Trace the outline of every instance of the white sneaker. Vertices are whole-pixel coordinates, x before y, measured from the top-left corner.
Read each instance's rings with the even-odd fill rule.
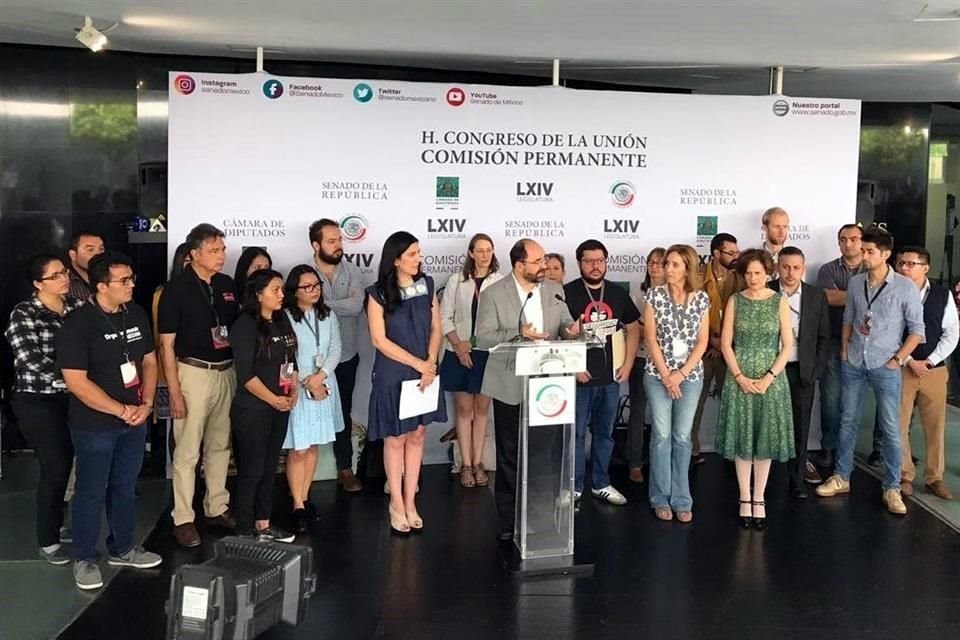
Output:
[[[623,505],[627,503],[627,499],[617,490],[611,485],[609,485],[603,488],[591,490],[593,497],[603,499],[609,503],[615,505]]]

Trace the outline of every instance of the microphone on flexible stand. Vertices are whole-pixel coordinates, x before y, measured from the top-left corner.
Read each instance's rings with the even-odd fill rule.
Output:
[[[563,297],[559,294],[555,294],[555,299],[565,304],[566,304],[566,301],[564,297]]]
[[[533,292],[529,291],[521,307],[520,312],[518,316],[518,334],[515,340],[518,341],[522,341],[526,339],[523,335],[522,330],[522,326],[523,312],[526,305],[533,296]]]

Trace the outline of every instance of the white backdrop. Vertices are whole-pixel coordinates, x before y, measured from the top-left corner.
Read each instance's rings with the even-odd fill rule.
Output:
[[[576,244],[589,237],[603,240],[610,252],[608,278],[637,287],[645,274],[645,257],[650,248],[681,242],[695,245],[705,256],[710,237],[719,231],[735,234],[742,249],[761,244],[760,212],[779,205],[791,214],[790,242],[808,254],[808,280],[814,281],[817,265],[837,255],[836,229],[855,218],[860,102],[849,100],[581,91],[550,87],[531,88],[276,77],[264,74],[233,75],[171,73],[169,120],[169,238],[175,246],[197,222],[211,222],[227,232],[229,272],[244,246],[266,246],[281,272],[312,257],[306,228],[323,216],[341,221],[347,255],[372,283],[384,239],[399,228],[419,237],[426,272],[436,277],[438,288],[460,267],[469,236],[482,231],[493,237],[501,264],[506,265],[510,245],[522,236],[536,239],[548,250],[566,254],[569,279],[577,276],[573,255]],[[369,388],[370,346],[364,339],[353,417],[365,423]],[[445,449],[436,442],[447,425],[433,425],[428,436],[427,461],[445,461]],[[704,447],[712,443],[715,409],[704,418]]]

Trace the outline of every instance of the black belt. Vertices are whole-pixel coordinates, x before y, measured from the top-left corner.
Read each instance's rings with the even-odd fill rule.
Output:
[[[233,360],[228,360],[214,363],[190,357],[178,357],[176,361],[187,365],[203,369],[217,371],[224,371],[231,368],[233,365]]]

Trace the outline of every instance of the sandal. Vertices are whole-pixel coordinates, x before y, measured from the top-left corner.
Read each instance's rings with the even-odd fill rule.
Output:
[[[657,518],[662,521],[671,521],[673,518],[673,514],[672,510],[668,507],[655,508],[654,513]]]
[[[752,507],[750,510],[750,515],[744,516],[741,512],[739,515],[740,523],[742,528],[747,529],[751,528],[752,524]],[[752,504],[750,500],[739,500],[739,505],[750,505]]]
[[[474,488],[477,484],[473,466],[465,466],[461,468],[460,475],[460,483],[463,488]]]
[[[682,523],[688,523],[692,522],[693,518],[692,511],[678,511],[676,515],[677,515],[677,520]]]
[[[478,463],[480,464],[474,465],[474,474],[477,487],[485,487],[489,485],[489,477],[482,463]]]
[[[764,517],[753,516],[753,525],[756,530],[761,531],[766,528],[767,521],[765,511],[765,501],[752,501],[752,507],[764,507]]]
[[[409,535],[411,528],[404,513],[395,511],[393,507],[389,505],[388,512],[390,525],[392,532],[396,535],[404,536]]]
[[[412,511],[406,511],[406,519],[412,532],[421,532],[424,527],[423,520],[415,509]]]

